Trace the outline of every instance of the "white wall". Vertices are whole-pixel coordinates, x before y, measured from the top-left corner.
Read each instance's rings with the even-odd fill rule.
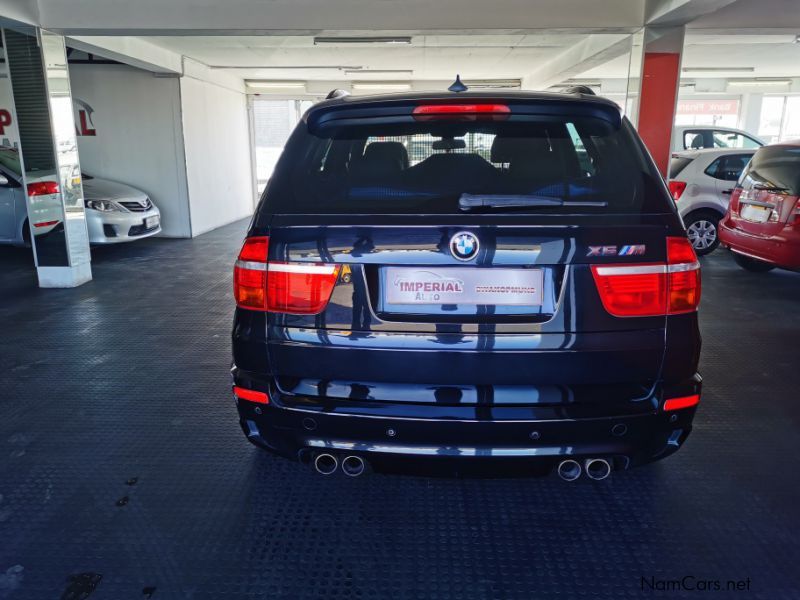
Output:
[[[73,100],[86,102],[93,110],[91,117],[96,136],[81,135],[77,138],[82,169],[92,175],[122,182],[145,191],[159,208],[162,215],[162,235],[168,237],[188,237],[192,235],[184,156],[184,142],[181,127],[180,83],[178,77],[157,77],[152,73],[124,65],[86,65],[74,64],[69,66]],[[80,115],[76,113],[76,122],[80,123]],[[76,102],[76,112],[81,106]]]
[[[180,87],[189,194],[191,199],[191,226],[195,236],[252,214],[255,202],[251,163],[249,125],[246,96],[242,82],[227,81],[220,83],[198,79],[188,74],[197,69],[187,62],[186,75],[180,79]]]

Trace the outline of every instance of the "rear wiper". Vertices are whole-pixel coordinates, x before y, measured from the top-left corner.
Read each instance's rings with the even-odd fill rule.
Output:
[[[464,193],[459,197],[459,209],[464,212],[483,208],[502,209],[511,209],[535,207],[587,206],[596,207],[607,207],[607,201],[566,201],[562,199],[544,196],[532,195],[476,195]]]

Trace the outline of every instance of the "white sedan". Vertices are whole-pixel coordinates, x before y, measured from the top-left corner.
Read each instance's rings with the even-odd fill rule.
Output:
[[[126,242],[151,236],[161,232],[160,213],[145,192],[121,183],[93,177],[83,173],[83,188],[89,239],[92,244],[104,244]]]
[[[125,242],[152,236],[161,232],[160,212],[145,193],[133,187],[117,182],[92,177],[84,173],[82,177],[87,225],[90,244],[105,244]],[[26,246],[30,244],[31,220],[36,236],[43,236],[62,227],[63,212],[58,195],[58,183],[47,178],[30,181],[27,188],[33,210],[30,218],[18,165],[14,153],[0,149],[0,244]]]

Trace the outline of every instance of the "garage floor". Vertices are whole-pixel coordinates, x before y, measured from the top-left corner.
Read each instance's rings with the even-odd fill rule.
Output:
[[[800,406],[800,275],[783,272],[755,275],[740,270],[723,250],[704,261],[704,297],[702,309],[704,395],[693,435],[681,452],[660,464],[616,474],[604,482],[565,483],[557,478],[444,478],[377,474],[357,479],[320,477],[301,465],[273,457],[247,444],[239,428],[228,382],[232,264],[247,223],[240,222],[192,240],[151,240],[93,251],[94,281],[75,290],[38,290],[26,251],[0,248],[0,597],[41,599],[238,598],[565,598],[687,597],[797,599],[800,586],[798,418]],[[749,580],[749,592],[651,592],[685,576],[696,586],[703,580]]]

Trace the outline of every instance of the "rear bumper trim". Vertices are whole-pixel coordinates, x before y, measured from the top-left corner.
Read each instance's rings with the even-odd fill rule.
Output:
[[[559,447],[448,447],[434,447],[376,444],[366,445],[359,443],[309,439],[306,444],[312,448],[328,449],[397,455],[430,456],[495,457],[521,457],[558,456],[562,454],[563,449]]]

